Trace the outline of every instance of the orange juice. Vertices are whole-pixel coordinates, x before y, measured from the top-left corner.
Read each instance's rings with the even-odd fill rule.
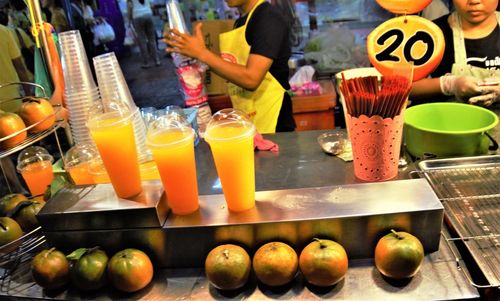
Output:
[[[209,128],[205,134],[205,138],[210,145],[217,171],[221,181],[222,188],[229,210],[234,211],[242,211],[247,210],[255,206],[255,182],[254,159],[254,146],[253,142],[254,132],[254,126],[249,122],[245,124],[233,123],[225,123]]]
[[[168,203],[173,212],[180,215],[192,213],[198,209],[198,194],[194,148],[194,132],[190,127],[189,130],[183,129],[162,129],[149,134],[147,142],[151,150],[159,171],[162,182],[166,192]]]
[[[132,197],[138,194],[142,191],[138,160],[131,117],[116,117],[116,114],[110,113],[105,114],[92,118],[88,124],[91,135],[97,147],[116,194],[121,198],[127,198]]]
[[[140,169],[141,179],[144,181],[152,180],[156,180],[160,179],[159,170],[158,170],[156,162],[153,160],[145,162],[144,162],[140,164]]]
[[[21,169],[21,174],[27,185],[29,189],[32,196],[43,194],[51,183],[54,177],[53,173],[52,164],[50,161],[38,161],[30,164]]]
[[[68,167],[65,168],[67,172],[69,172],[70,175],[76,185],[88,185],[93,184],[95,183],[92,174],[90,174],[89,169],[91,162],[82,162],[82,163]]]
[[[94,183],[97,184],[110,183],[110,180],[106,170],[101,160],[94,160],[90,162],[89,171],[89,172],[92,176]]]

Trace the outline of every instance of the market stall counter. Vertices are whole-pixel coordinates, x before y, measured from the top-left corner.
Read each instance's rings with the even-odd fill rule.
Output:
[[[55,292],[47,292],[33,282],[29,274],[29,261],[21,262],[12,275],[2,280],[2,296],[14,299],[28,298],[65,299],[96,299],[105,300],[128,299],[163,300],[192,299],[300,299],[305,300],[318,298],[352,300],[434,300],[477,299],[480,295],[457,267],[454,247],[446,243],[447,230],[438,219],[437,232],[428,235],[438,240],[424,242],[426,253],[422,267],[418,274],[409,281],[395,282],[383,278],[374,265],[373,258],[364,254],[350,257],[348,271],[344,280],[332,287],[322,289],[307,285],[300,272],[289,285],[275,290],[258,283],[254,274],[243,288],[229,293],[219,291],[209,284],[199,263],[192,263],[193,267],[187,267],[189,263],[183,261],[205,245],[206,237],[202,237],[204,227],[196,224],[209,222],[213,225],[228,223],[238,225],[251,224],[256,217],[250,213],[238,214],[228,213],[223,204],[222,191],[207,143],[200,143],[196,150],[201,211],[187,218],[169,215],[163,227],[156,230],[160,235],[147,236],[143,239],[164,239],[165,252],[177,248],[182,241],[162,234],[174,229],[184,229],[184,243],[189,243],[191,251],[177,258],[177,263],[158,263],[153,282],[146,288],[134,294],[122,294],[110,287],[91,293],[82,293],[73,287]],[[381,183],[363,183],[355,178],[352,163],[343,161],[336,157],[325,154],[318,145],[317,138],[323,131],[307,131],[303,132],[281,133],[265,136],[281,146],[279,152],[258,151],[255,155],[257,201],[257,211],[267,213],[257,219],[290,220],[292,225],[308,225],[303,223],[294,224],[293,221],[329,220],[329,215],[335,215],[339,221],[349,211],[362,215],[374,208],[378,208],[380,216],[389,216],[398,210],[406,210],[408,219],[416,225],[429,222],[429,229],[436,229],[436,217],[442,217],[442,207],[424,179],[409,179],[408,172],[414,169],[412,165],[401,168],[397,179]],[[337,200],[339,211],[332,210],[333,205],[319,202],[322,206],[299,206],[301,197],[319,195],[322,199],[328,194],[335,194],[344,189],[345,201],[341,198]],[[292,194],[296,202],[266,202],[259,203],[259,198],[265,198],[266,194],[276,195],[287,191],[287,201]],[[112,231],[94,232],[104,240],[117,240]],[[343,233],[357,233],[362,236],[361,241],[369,235],[355,227],[347,228]],[[68,231],[65,237],[78,236],[78,231]],[[58,242],[54,235],[47,235],[49,242]],[[353,200],[358,202],[358,207],[348,208]],[[184,265],[185,267],[158,268],[163,265],[167,266]],[[226,214],[212,215],[207,213],[219,211]],[[369,223],[369,219],[364,219],[360,216],[359,222]],[[388,199],[388,206],[377,206]],[[119,236],[125,239],[132,231]],[[426,217],[414,215],[420,211]],[[420,227],[420,231],[426,231],[425,227]]]

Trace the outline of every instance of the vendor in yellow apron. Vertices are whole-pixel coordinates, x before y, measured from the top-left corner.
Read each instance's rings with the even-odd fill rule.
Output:
[[[258,88],[254,91],[250,91],[228,82],[228,93],[231,99],[233,107],[241,110],[245,112],[249,115],[256,127],[259,133],[275,133],[278,117],[282,104],[285,90],[279,82],[268,71]],[[247,42],[245,36],[247,25],[253,13],[258,6],[264,2],[264,0],[259,0],[249,13],[244,25],[231,31],[220,34],[219,38],[220,42],[220,49],[222,57],[240,65],[246,65],[248,59],[250,54],[250,46]]]
[[[454,53],[454,57],[455,61],[452,67],[451,74],[459,76],[472,76],[479,79],[485,79],[493,77],[500,77],[500,70],[486,69],[473,66],[467,64],[467,57],[465,45],[465,40],[460,17],[457,12],[453,12],[451,16],[451,23],[450,25],[453,33]],[[496,11],[496,17],[500,25],[500,13]]]

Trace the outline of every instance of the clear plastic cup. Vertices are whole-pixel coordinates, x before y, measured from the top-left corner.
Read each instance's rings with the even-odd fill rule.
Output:
[[[64,91],[64,96],[67,98],[73,99],[76,101],[72,104],[78,105],[82,101],[87,102],[84,100],[92,100],[99,97],[100,95],[98,88],[94,88],[92,89],[86,89],[78,91]]]
[[[205,140],[209,143],[214,159],[217,171],[220,178],[225,199],[229,210],[234,211],[242,211],[250,209],[255,206],[255,178],[254,155],[254,144],[255,126],[244,112],[234,109],[223,109],[214,114],[208,124],[205,134]]]
[[[154,119],[154,114],[156,110],[154,107],[143,107],[145,108],[140,108],[140,112],[143,120],[146,126],[147,128]]]
[[[184,112],[182,108],[176,105],[167,105],[165,108],[165,112],[169,114],[176,114],[181,116],[185,118],[185,116]]]
[[[131,109],[135,109],[137,107],[132,97],[120,66],[114,53],[110,52],[94,57],[93,61],[97,79],[100,89],[102,98],[113,100],[121,100],[127,102]]]
[[[164,109],[159,109],[157,110],[156,110],[154,114],[154,118],[157,119],[165,115],[166,114],[166,110]]]
[[[94,145],[90,144],[78,144],[69,149],[65,155],[65,169],[70,175],[73,181],[77,185],[89,185],[95,183],[92,175],[89,170],[92,162],[98,158],[99,158],[99,154],[97,150]]]
[[[72,104],[72,102],[67,100],[67,107],[69,111],[70,109],[70,114],[86,115],[89,108],[95,105],[95,104],[99,104],[99,98],[97,97],[95,98],[90,98],[91,101],[85,99],[80,101],[82,103],[80,104]]]
[[[29,189],[32,196],[44,194],[54,179],[53,168],[52,169],[53,158],[45,148],[37,146],[31,146],[26,148],[19,153],[17,161],[17,169],[25,181]]]
[[[174,214],[182,215],[192,213],[198,209],[198,191],[194,147],[194,139],[195,135],[194,131],[184,117],[172,112],[163,116],[152,122],[148,129],[147,138],[147,145],[151,150],[160,174],[161,179],[167,196],[168,203]]]
[[[79,30],[72,30],[70,31],[63,32],[58,35],[60,48],[62,56],[62,61],[61,59],[65,83],[65,92],[79,92],[94,89],[97,87],[93,79],[86,53],[83,44]]]
[[[110,179],[103,162],[101,158],[99,156],[97,159],[93,160],[89,163],[89,172],[92,176],[94,183],[99,184],[110,183]]]
[[[94,107],[89,112],[89,119],[87,123],[92,138],[99,152],[116,194],[121,198],[129,198],[139,194],[142,190],[140,177],[138,157],[134,135],[132,120],[133,115],[130,111],[127,105],[122,102],[116,102],[110,101]]]
[[[91,142],[89,129],[85,126],[88,118],[88,112],[91,108],[100,103],[100,99],[98,89],[97,92],[90,93],[86,96],[82,93],[80,97],[73,97],[67,96],[66,98],[67,108],[69,113],[69,117],[68,121],[73,135],[73,139],[76,144],[88,143]]]
[[[179,32],[183,33],[187,33],[188,31],[181,8],[179,2],[176,0],[169,0],[166,2],[166,6],[169,23],[169,28],[173,29],[174,28],[178,30]]]
[[[140,112],[133,99],[119,64],[114,53],[112,52],[93,57],[93,60],[101,97],[105,101],[122,102],[129,106],[130,110],[133,114],[134,133],[136,141],[137,151],[139,155],[139,160],[141,163],[150,159],[150,154],[145,144],[146,138],[146,126],[141,116]]]

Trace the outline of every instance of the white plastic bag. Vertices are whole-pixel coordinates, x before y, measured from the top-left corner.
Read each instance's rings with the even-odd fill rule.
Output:
[[[290,78],[289,83],[291,86],[295,86],[300,87],[306,83],[312,81],[314,76],[315,70],[312,66],[303,66],[298,69],[294,75]]]
[[[123,42],[124,46],[131,46],[135,44],[136,40],[136,36],[135,29],[131,25],[126,27],[125,37]]]
[[[94,26],[94,33],[96,40],[103,44],[106,43],[113,41],[115,38],[115,33],[111,25],[104,20],[102,20],[102,21]]]

